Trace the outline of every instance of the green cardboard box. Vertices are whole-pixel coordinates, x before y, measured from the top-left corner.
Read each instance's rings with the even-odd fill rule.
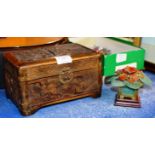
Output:
[[[143,70],[144,68],[144,55],[145,51],[142,49],[138,50],[136,50],[130,51],[122,52],[118,54],[115,54],[103,55],[102,60],[102,75],[107,76],[109,76],[114,75],[115,71],[123,68],[128,65],[131,66],[136,67],[138,69]],[[122,60],[118,61],[117,59],[125,59],[121,61]]]
[[[144,62],[145,50],[134,46],[123,43],[109,38],[97,37],[89,37],[85,38],[70,38],[70,41],[73,42],[81,44],[89,48],[94,49],[97,47],[100,49],[104,49],[104,50],[108,51],[108,54],[103,55],[102,58],[102,75],[105,76],[110,76],[114,75],[115,71],[119,69],[123,68],[128,65],[131,66],[135,67],[138,69],[143,70],[144,68]]]
[[[126,66],[131,66],[135,67],[140,70],[143,70],[144,68],[144,63],[145,51],[144,49],[129,45],[109,39],[110,38],[104,38],[103,45],[104,43],[104,48],[111,52],[108,54],[103,55],[102,60],[102,75],[106,76],[110,76],[114,75],[115,71],[116,71],[125,67]]]

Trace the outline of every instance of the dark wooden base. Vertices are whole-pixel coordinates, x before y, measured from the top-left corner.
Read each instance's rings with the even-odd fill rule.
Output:
[[[140,102],[140,98],[138,96],[138,100],[134,100],[124,99],[119,99],[118,95],[116,95],[115,104],[113,105],[117,106],[130,107],[136,108],[140,108],[141,106]]]

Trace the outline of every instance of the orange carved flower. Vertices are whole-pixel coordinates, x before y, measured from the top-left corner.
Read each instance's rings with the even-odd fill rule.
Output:
[[[137,69],[134,67],[128,66],[124,68],[123,71],[125,73],[129,73],[129,74],[137,72]]]
[[[132,75],[131,73],[129,77],[128,75],[128,82],[133,83],[139,80],[140,79],[137,73],[133,73]]]
[[[123,73],[122,72],[119,76],[119,80],[123,81],[127,79],[127,74]]]
[[[133,83],[139,80],[141,79],[139,78],[144,78],[144,75],[142,71],[140,71],[133,67],[128,66],[123,69],[121,70],[118,70],[116,73],[118,77],[119,80],[123,81],[127,80],[128,82]]]

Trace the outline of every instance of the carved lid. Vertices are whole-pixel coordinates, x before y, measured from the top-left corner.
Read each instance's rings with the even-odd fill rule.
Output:
[[[16,65],[21,65],[34,63],[39,62],[47,61],[52,59],[57,56],[69,55],[72,57],[76,57],[80,56],[96,54],[96,52],[92,50],[78,44],[70,43],[66,44],[64,44],[51,46],[51,45],[39,47],[32,48],[20,49],[7,52],[4,55],[6,59],[7,59]]]

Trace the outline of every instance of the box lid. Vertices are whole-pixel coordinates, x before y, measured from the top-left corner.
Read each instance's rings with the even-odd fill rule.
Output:
[[[71,56],[72,60],[73,59],[77,57],[80,57],[89,55],[93,55],[97,53],[96,52],[90,49],[80,45],[72,43],[67,43],[69,44],[64,44],[52,46],[48,46],[32,48],[22,49],[11,51],[5,52],[4,57],[8,60],[13,64],[16,66],[22,66],[31,64],[36,63],[51,61],[56,62],[56,57],[59,56]]]
[[[71,44],[65,44],[52,46],[48,46],[41,48],[35,48],[19,50],[7,52],[3,55],[6,61],[5,65],[5,69],[16,77],[17,77],[19,81],[30,81],[43,78],[54,76],[59,76],[64,73],[64,70],[66,73],[66,70],[72,73],[82,71],[82,70],[95,69],[99,70],[99,61],[101,57],[101,54],[97,53],[96,52],[92,50],[77,44],[69,43]],[[13,69],[12,67],[13,66],[17,69]]]

